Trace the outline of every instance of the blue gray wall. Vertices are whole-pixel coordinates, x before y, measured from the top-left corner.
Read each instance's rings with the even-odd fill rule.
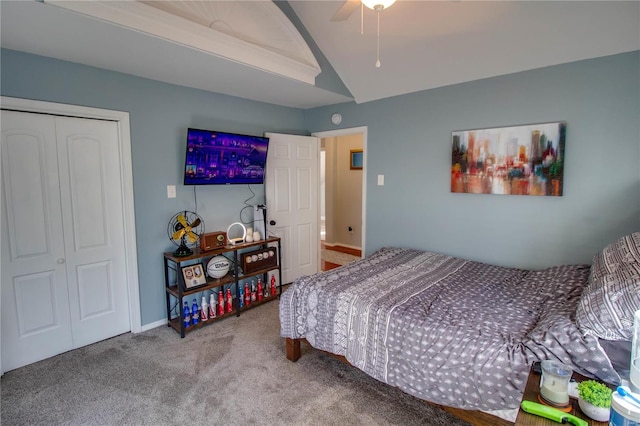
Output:
[[[182,183],[187,127],[192,127],[257,135],[261,135],[266,131],[307,135],[303,125],[303,111],[168,84],[85,66],[4,49],[1,52],[2,71],[0,85],[1,95],[130,112],[132,160],[142,325],[166,318],[162,252],[175,249],[167,236],[167,222],[177,212],[184,209],[194,210],[194,187],[184,187]],[[226,230],[231,223],[239,220],[244,201],[252,196],[247,185],[197,187],[198,211],[205,220],[207,230]],[[253,204],[264,202],[264,185],[253,185],[256,197],[248,201]],[[177,185],[177,199],[167,199],[166,185]],[[252,210],[243,212],[243,220],[252,219]]]
[[[366,253],[387,245],[415,247],[502,265],[537,268],[566,263],[590,263],[593,254],[615,238],[640,228],[640,52],[633,52],[466,83],[357,105],[350,103],[307,110],[304,126],[312,132],[337,129],[329,121],[332,112],[343,114],[342,128],[368,126],[366,225]],[[561,197],[513,196],[450,193],[451,131],[555,121],[567,121],[564,193]],[[377,186],[377,174],[385,174],[385,186]]]
[[[344,119],[341,128],[368,126],[367,201],[367,253],[386,245],[418,247],[498,264],[523,267],[542,267],[556,264],[589,262],[592,254],[617,237],[640,228],[640,52],[612,56],[441,88],[358,105],[352,103],[306,110],[287,108],[176,86],[80,65],[2,49],[1,95],[126,111],[130,113],[142,323],[148,324],[165,318],[162,253],[173,248],[166,235],[167,221],[177,210],[194,208],[193,188],[181,186],[186,128],[190,126],[259,135],[266,131],[300,134],[337,128],[329,122],[331,112],[342,112]],[[449,188],[452,130],[513,125],[567,120],[564,197],[541,197],[451,194]],[[198,210],[207,221],[207,230],[226,229],[228,224],[239,219],[244,200],[252,196],[247,187],[198,187]],[[166,185],[177,184],[178,198],[166,199]],[[256,185],[253,203],[264,200],[264,187]],[[376,186],[376,175],[385,174],[385,186]]]

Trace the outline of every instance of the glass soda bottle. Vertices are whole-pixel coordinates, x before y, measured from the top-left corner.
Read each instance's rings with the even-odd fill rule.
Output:
[[[275,296],[276,294],[276,281],[275,276],[273,273],[271,276],[271,284],[270,282],[271,287],[270,292],[271,290],[271,296]]]
[[[185,328],[191,326],[191,312],[189,308],[188,303],[187,301],[184,301],[183,314],[183,324]]]
[[[210,295],[209,308],[209,317],[211,318],[215,318],[216,316],[216,301],[214,293],[211,293]]]
[[[209,311],[208,308],[208,304],[205,296],[202,296],[202,298],[200,310],[200,319],[203,323],[204,322],[208,320]]]
[[[226,312],[228,313],[232,312],[233,308],[232,301],[232,297],[231,290],[229,289],[227,289],[226,296]]]
[[[248,283],[245,282],[244,294],[245,300],[245,304],[246,306],[250,305],[251,299],[250,291]]]
[[[193,304],[191,309],[192,325],[197,325],[199,321],[199,308],[197,304],[197,301],[194,297],[193,302]]]
[[[220,316],[224,315],[224,305],[223,292],[222,288],[221,288],[218,293],[218,315]]]

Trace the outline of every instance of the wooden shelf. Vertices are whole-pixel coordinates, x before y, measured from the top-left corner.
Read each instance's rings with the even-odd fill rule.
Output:
[[[256,276],[264,274],[280,268],[277,264],[276,266],[266,268],[254,271],[250,273],[246,274],[240,274],[238,278],[239,280],[246,279]]]
[[[199,321],[198,324],[187,327],[184,330],[186,334],[190,332],[211,324],[220,320],[233,316],[237,316],[235,307],[232,312],[226,313],[222,315],[218,315],[214,318],[210,318],[206,321]],[[171,327],[179,333],[181,332],[181,326],[182,318],[176,317],[168,321],[170,327]]]
[[[174,256],[172,252],[165,252],[163,256],[175,262],[185,263],[191,260],[197,260],[206,257],[211,257],[229,252],[238,251],[243,249],[265,245],[272,243],[279,243],[281,239],[275,236],[255,242],[247,243],[242,243],[234,245],[227,245],[208,251],[203,251],[198,248],[193,248],[193,254],[188,256],[178,257]]]
[[[189,295],[198,293],[209,290],[215,288],[222,287],[226,285],[231,284],[235,282],[235,277],[231,274],[229,274],[224,277],[217,279],[208,278],[206,284],[186,290],[182,290],[182,296],[185,297]],[[179,293],[177,285],[166,286],[166,291],[178,299]]]
[[[240,312],[243,312],[252,308],[256,307],[260,305],[274,300],[278,298],[277,294],[276,296],[272,296],[266,297],[261,300],[257,300],[253,302],[252,301],[250,305],[243,306],[240,308]]]

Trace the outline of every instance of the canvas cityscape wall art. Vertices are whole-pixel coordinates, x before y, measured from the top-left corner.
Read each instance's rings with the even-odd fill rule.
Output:
[[[563,196],[563,168],[566,133],[566,122],[554,122],[510,127],[457,131],[452,132],[451,192],[460,193],[553,196]]]

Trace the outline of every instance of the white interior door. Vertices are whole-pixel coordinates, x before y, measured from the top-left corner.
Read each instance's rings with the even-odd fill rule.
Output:
[[[281,238],[282,252],[282,270],[283,284],[290,283],[298,277],[318,272],[319,258],[319,207],[318,203],[319,151],[319,139],[315,137],[268,133],[269,143],[265,188],[267,211],[267,228],[269,232]]]
[[[113,142],[119,137],[116,123],[109,121],[61,117],[55,119],[58,145],[58,160],[60,167],[61,197],[63,209],[63,228],[65,232],[65,247],[72,333],[75,347],[79,347],[127,332],[130,328],[128,292],[124,251],[124,228],[118,144]]]
[[[2,209],[2,319],[2,359],[4,372],[71,349],[72,345],[62,224],[54,118],[51,116],[2,111],[0,118],[2,122],[2,170],[3,174]]]
[[[86,345],[130,330],[128,287],[126,274],[119,151],[117,123],[106,121],[2,111],[2,178],[3,184],[2,207],[2,276],[2,359],[4,372],[71,349]]]

